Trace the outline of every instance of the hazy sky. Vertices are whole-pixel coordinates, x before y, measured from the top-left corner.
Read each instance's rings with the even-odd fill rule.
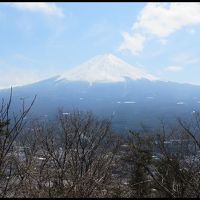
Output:
[[[79,64],[97,55],[111,53],[117,56],[130,64],[145,69],[147,72],[159,77],[163,80],[200,84],[200,3],[0,3],[0,88],[20,84],[25,84],[57,75],[62,74],[62,72]]]

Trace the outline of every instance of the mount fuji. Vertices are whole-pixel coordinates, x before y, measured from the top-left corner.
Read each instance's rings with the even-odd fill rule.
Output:
[[[95,114],[102,117],[107,117],[111,119],[115,130],[122,131],[129,129],[140,129],[142,123],[149,128],[154,128],[159,125],[161,119],[170,122],[174,122],[177,117],[191,117],[194,113],[200,109],[200,86],[185,84],[181,84],[173,82],[166,82],[162,81],[157,77],[148,73],[144,70],[131,65],[111,54],[97,56],[77,66],[62,73],[62,75],[53,77],[48,79],[31,84],[13,88],[13,111],[19,112],[21,102],[21,98],[25,98],[27,104],[31,102],[35,94],[38,96],[31,112],[30,117],[44,119],[51,119],[57,116],[58,108],[62,108],[63,113],[69,113],[74,110],[91,111]],[[0,91],[0,98],[9,96],[10,90],[6,89]]]
[[[155,80],[159,79],[155,77],[154,76],[147,73],[143,70],[139,68],[137,68],[128,64],[122,60],[111,54],[104,54],[106,55],[102,55],[96,56],[88,61],[75,68],[71,70],[66,71],[63,75],[58,78],[58,80],[81,81],[86,81],[90,83],[90,84],[95,83],[109,83],[124,82],[126,79],[126,77],[132,79],[130,80],[135,80],[143,78],[150,80]]]

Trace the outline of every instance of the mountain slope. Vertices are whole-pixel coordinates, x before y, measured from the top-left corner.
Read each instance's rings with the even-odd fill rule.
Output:
[[[66,72],[62,75],[32,84],[14,88],[13,93],[13,111],[18,112],[22,102],[20,99],[25,97],[26,104],[30,103],[35,94],[37,94],[37,98],[31,112],[31,117],[40,117],[40,119],[51,119],[56,117],[58,108],[63,108],[63,112],[69,113],[76,109],[86,111],[91,111],[100,116],[111,118],[115,129],[122,131],[128,129],[139,129],[141,124],[144,123],[149,127],[158,127],[161,118],[174,123],[176,117],[190,117],[195,111],[200,110],[200,86],[196,86],[187,84],[180,84],[171,82],[155,81],[155,77],[124,62],[112,55],[97,56],[84,64]],[[0,98],[9,96],[9,90],[0,90]]]
[[[122,60],[111,54],[105,54],[107,55],[103,55],[97,56],[84,63],[77,67],[67,71],[62,74],[58,79],[58,80],[79,81],[86,81],[90,83],[105,82],[120,82],[125,81],[127,77],[128,78],[134,80],[140,79],[143,78],[150,80],[156,80],[158,79],[154,76],[145,72],[145,71],[139,68],[137,68],[128,64]]]

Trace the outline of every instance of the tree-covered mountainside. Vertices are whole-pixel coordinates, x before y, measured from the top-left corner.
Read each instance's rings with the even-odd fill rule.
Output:
[[[177,116],[191,116],[192,114],[200,109],[200,87],[187,84],[180,84],[172,82],[152,81],[144,79],[136,80],[127,79],[123,82],[113,83],[93,83],[92,85],[87,82],[59,80],[55,77],[50,79],[39,82],[29,85],[14,88],[13,95],[15,106],[12,107],[15,111],[19,110],[19,106],[22,100],[25,99],[27,103],[31,101],[34,95],[38,95],[32,111],[31,116],[52,119],[56,115],[58,108],[63,108],[64,112],[70,112],[73,110],[89,110],[100,116],[112,119],[113,125],[117,130],[124,130],[132,128],[140,128],[142,123],[148,127],[156,127],[163,119],[172,123]],[[0,97],[8,97],[10,90],[0,90]]]

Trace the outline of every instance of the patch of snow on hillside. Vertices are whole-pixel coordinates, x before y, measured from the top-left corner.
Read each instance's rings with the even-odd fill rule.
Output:
[[[186,103],[183,102],[178,102],[175,104],[182,105]]]
[[[137,102],[131,101],[126,101],[122,103],[129,104],[135,104]]]

